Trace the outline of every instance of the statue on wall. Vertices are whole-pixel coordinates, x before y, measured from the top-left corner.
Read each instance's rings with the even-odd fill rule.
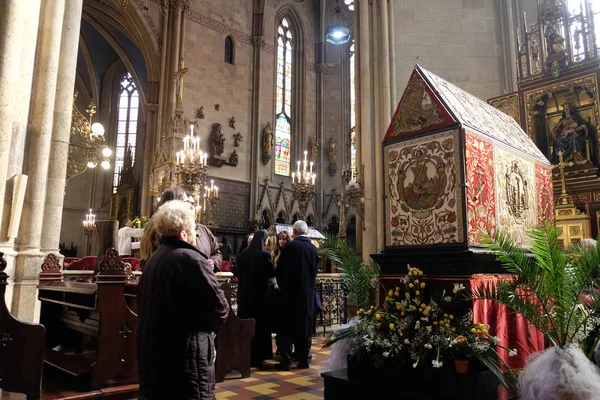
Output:
[[[240,147],[241,142],[243,141],[243,137],[241,133],[239,132],[238,132],[232,136],[234,136],[234,146],[236,147]]]
[[[272,127],[269,121],[263,130],[262,143],[262,161],[265,166],[271,158],[272,149],[273,145],[273,132]]]
[[[230,156],[229,161],[228,159],[228,164],[235,167],[236,166],[238,165],[239,161],[239,157],[235,149]]]
[[[183,103],[183,79],[185,74],[189,71],[189,67],[184,67],[184,60],[182,56],[179,60],[179,69],[176,73],[174,77],[176,81],[177,85],[177,105],[182,105]]]
[[[234,116],[232,116],[229,121],[229,126],[234,129],[235,129],[235,123],[236,121]]]
[[[309,144],[311,151],[311,160],[314,162],[316,162],[318,157],[318,153],[319,147],[317,143],[316,136],[312,136],[310,141]]]
[[[336,159],[337,145],[333,137],[331,137],[328,144],[328,148],[329,168],[329,172],[331,176],[334,176],[337,170]]]
[[[212,124],[212,129],[209,140],[210,144],[211,154],[213,156],[221,156],[224,151],[224,144],[225,140],[224,136],[221,131],[221,124],[217,123]]]
[[[198,119],[203,119],[205,118],[204,113],[204,108],[202,105],[198,110],[196,115]]]
[[[585,162],[589,157],[587,150],[586,143],[588,132],[588,128],[587,124],[577,113],[572,104],[567,102],[563,106],[563,110],[562,117],[552,130],[553,142],[553,150],[551,160],[552,164],[559,164],[559,152],[563,151],[563,161]]]

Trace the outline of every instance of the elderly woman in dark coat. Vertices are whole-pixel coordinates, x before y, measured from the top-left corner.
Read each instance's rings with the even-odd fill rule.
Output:
[[[147,262],[138,286],[138,352],[140,399],[193,399],[215,399],[215,381],[214,360],[215,356],[214,333],[218,326],[224,323],[229,311],[228,303],[212,269],[207,262],[207,257],[194,246],[196,237],[194,215],[188,204],[174,199],[160,207],[153,219],[154,225],[161,238],[161,245],[152,255]]]
[[[237,258],[237,271],[239,280],[238,291],[238,317],[243,318],[252,318],[256,319],[255,335],[252,340],[251,351],[251,365],[261,367],[264,360],[273,358],[271,333],[270,328],[270,319],[269,315],[272,311],[269,300],[270,288],[269,278],[275,277],[275,268],[270,254],[264,247],[269,235],[266,230],[260,230],[255,233],[251,243]]]

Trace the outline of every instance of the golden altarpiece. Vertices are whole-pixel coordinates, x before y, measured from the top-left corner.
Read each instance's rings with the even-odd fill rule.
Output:
[[[585,237],[597,237],[600,230],[600,151],[598,129],[600,122],[600,108],[598,102],[598,80],[600,76],[600,61],[597,36],[600,31],[600,8],[596,1],[546,0],[537,2],[537,16],[523,14],[519,19],[519,28],[517,32],[518,62],[518,91],[488,100],[490,104],[512,116],[553,164],[553,182],[556,224],[562,229],[565,245],[576,242]],[[534,20],[533,25],[527,20]]]
[[[125,221],[129,219],[133,221],[137,209],[138,185],[135,176],[135,171],[134,160],[131,148],[128,147],[124,159],[123,168],[120,172],[120,178],[111,196],[109,214],[109,220],[119,220],[119,226],[124,226]]]

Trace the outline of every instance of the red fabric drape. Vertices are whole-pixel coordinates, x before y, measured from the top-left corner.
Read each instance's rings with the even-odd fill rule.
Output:
[[[510,349],[517,348],[517,355],[512,357],[508,357],[508,351],[498,347],[499,353],[508,363],[511,368],[523,368],[528,355],[534,352],[543,350],[545,347],[543,334],[540,332],[523,317],[505,306],[495,302],[487,300],[476,300],[473,305],[473,317],[475,323],[482,323],[490,325],[490,333],[500,339],[499,344]],[[471,276],[470,283],[472,289],[484,288],[488,285],[497,285],[500,280],[507,279],[507,275],[492,275],[478,276]]]

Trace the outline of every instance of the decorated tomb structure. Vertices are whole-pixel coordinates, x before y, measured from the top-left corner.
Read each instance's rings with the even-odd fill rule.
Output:
[[[385,191],[385,252],[374,257],[382,266],[382,272],[404,272],[406,263],[424,261],[418,265],[429,273],[491,272],[499,267],[482,246],[485,238],[499,229],[506,233],[521,246],[528,247],[528,232],[535,226],[553,218],[553,195],[550,163],[513,118],[494,108],[485,102],[417,65],[413,72],[386,133],[383,144]],[[449,253],[459,257],[448,257]]]

